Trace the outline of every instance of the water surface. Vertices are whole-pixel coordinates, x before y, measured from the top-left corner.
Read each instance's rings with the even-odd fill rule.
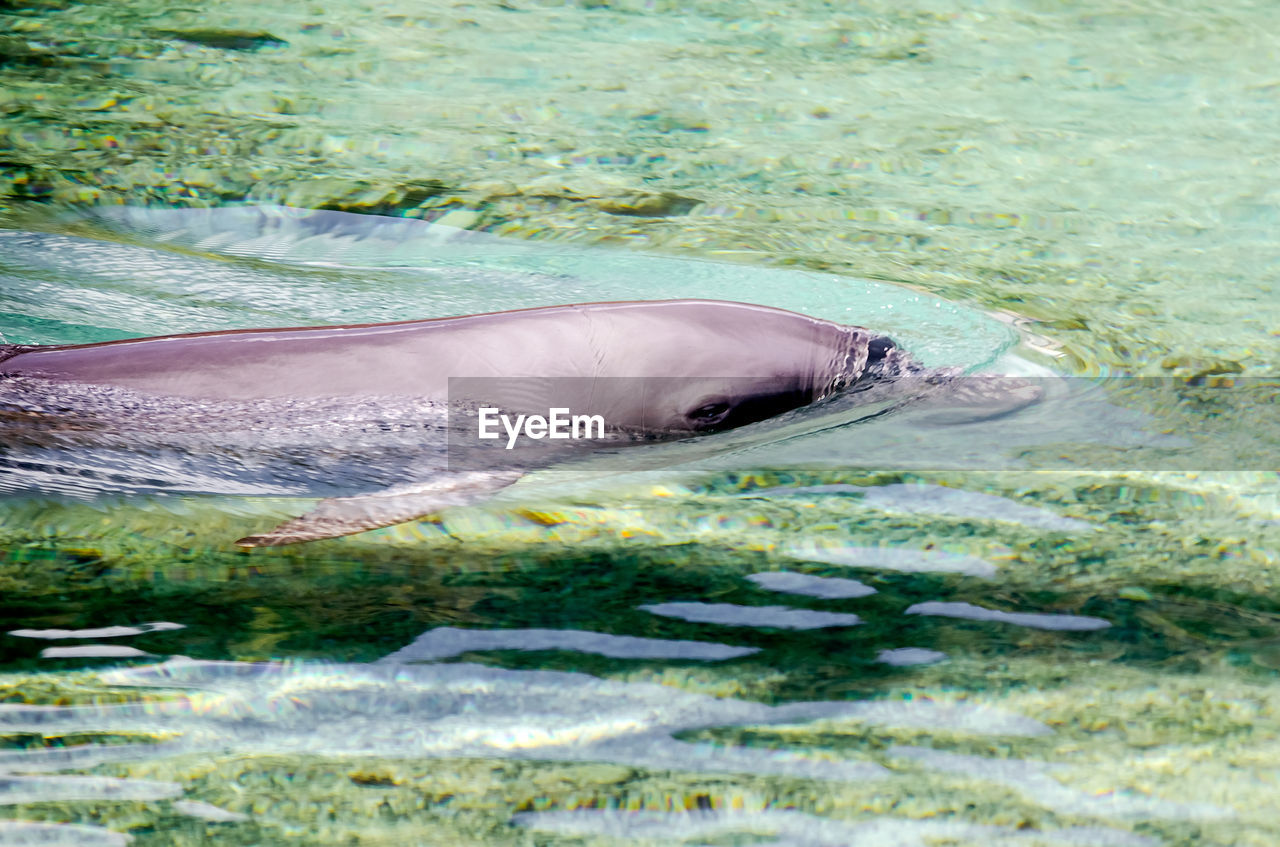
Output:
[[[492,503],[341,540],[244,554],[228,542],[362,480],[352,464],[306,465],[293,477],[212,455],[74,454],[10,458],[0,510],[0,844],[554,844],[611,843],[1272,845],[1278,762],[1280,484],[1274,471],[1277,346],[1274,50],[1267,6],[1125,8],[1014,2],[971,5],[772,3],[354,3],[317,7],[229,3],[198,10],[133,3],[46,3],[4,11],[0,47],[0,331],[9,343],[74,343],[206,329],[395,320],[582,300],[692,296],[756,301],[890,333],[930,367],[1017,371],[1051,388],[1039,402],[964,417],[924,406],[823,409],[632,468],[537,474]]]

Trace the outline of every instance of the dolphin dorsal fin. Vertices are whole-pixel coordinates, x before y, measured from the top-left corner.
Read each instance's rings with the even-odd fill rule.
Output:
[[[376,494],[322,500],[312,511],[283,523],[263,534],[247,536],[234,542],[239,547],[276,546],[338,537],[405,522],[428,515],[445,508],[475,503],[512,484],[522,475],[517,472],[468,472],[453,474],[425,483],[393,488]]]

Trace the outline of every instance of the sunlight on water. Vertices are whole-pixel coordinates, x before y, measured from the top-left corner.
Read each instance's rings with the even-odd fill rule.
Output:
[[[925,847],[940,840],[995,844],[1100,845],[1107,847],[1146,847],[1159,842],[1139,835],[1097,827],[1074,827],[1044,831],[961,823],[882,819],[866,823],[838,822],[798,812],[766,809],[754,810],[685,811],[668,813],[592,810],[549,813],[527,813],[517,816],[517,822],[534,830],[572,835],[604,835],[625,842],[716,837],[732,834],[751,834],[751,843],[805,847],[858,847],[891,844],[903,847]]]
[[[833,599],[861,597],[876,593],[876,589],[855,580],[832,577],[824,578],[789,572],[770,572],[749,575],[748,579],[766,589],[783,593],[791,593],[809,596]]]
[[[671,602],[667,603],[643,605],[638,608],[654,614],[678,618],[688,621],[734,626],[745,626],[792,629],[811,629],[840,626],[854,626],[861,622],[858,615],[793,609],[783,606],[743,606],[721,603]]]
[[[1052,630],[1091,630],[1107,628],[1112,624],[1104,619],[1083,616],[996,611],[967,603],[931,601],[910,606],[903,614],[933,615],[974,620],[995,621],[1033,628]]]
[[[101,827],[76,824],[57,824],[15,820],[0,821],[0,834],[9,845],[64,845],[78,847],[122,847],[130,842],[127,835]]]
[[[861,490],[865,501],[883,510],[1009,521],[1026,527],[1065,531],[1086,530],[1092,528],[1087,522],[1060,516],[1047,510],[1026,506],[1011,500],[989,494],[935,486],[892,484]]]
[[[992,577],[998,572],[995,565],[977,557],[931,549],[921,550],[897,547],[828,546],[816,543],[796,544],[789,547],[786,552],[798,559],[856,568],[887,569],[909,573],[929,572],[962,574],[980,577]]]
[[[196,693],[142,703],[107,706],[36,707],[6,706],[0,710],[0,724],[6,731],[159,732],[178,736],[163,747],[170,754],[214,747],[248,754],[288,750],[323,755],[360,753],[391,757],[500,755],[518,758],[601,761],[658,767],[803,774],[824,779],[861,779],[887,775],[878,764],[814,754],[686,744],[669,737],[682,730],[747,722],[779,724],[813,720],[848,721],[998,735],[1038,735],[1049,731],[1041,723],[988,707],[930,701],[793,703],[774,707],[743,701],[684,693],[663,686],[620,683],[581,674],[545,671],[510,671],[465,664],[297,665],[200,662],[175,659],[163,664],[109,672],[102,678],[110,684],[194,689]],[[40,766],[43,750],[5,757],[4,765],[13,771]],[[134,754],[145,758],[152,751],[142,746]],[[105,754],[124,754],[120,749],[104,748]],[[20,780],[6,790],[22,791]]]
[[[407,646],[385,657],[382,662],[403,662],[428,661],[460,655],[464,653],[491,650],[566,650],[604,655],[617,658],[723,660],[759,652],[756,648],[699,642],[619,636],[575,630],[512,629],[508,630],[466,630],[442,626],[424,633]]]

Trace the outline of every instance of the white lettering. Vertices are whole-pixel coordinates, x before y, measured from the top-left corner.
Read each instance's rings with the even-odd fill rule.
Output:
[[[530,415],[525,423],[525,435],[530,438],[539,440],[547,436],[548,424],[547,419],[539,415]]]
[[[600,415],[574,415],[572,419],[572,435],[573,439],[584,438],[604,438],[604,418]],[[593,436],[591,429],[594,424],[597,434]],[[579,430],[580,424],[584,432],[580,435]]]
[[[526,416],[522,414],[517,416],[514,427],[511,425],[510,417],[505,414],[500,416],[508,435],[508,441],[506,449],[512,449],[518,436]]]
[[[567,428],[570,423],[570,418],[567,416],[570,410],[567,408],[551,408],[549,421],[550,427],[548,435],[553,439],[567,439],[571,437]]]
[[[478,412],[478,438],[483,439],[496,439],[500,437],[498,429],[500,423],[506,434],[506,449],[513,449],[521,434],[530,439],[540,440],[544,438],[561,439],[604,438],[605,423],[602,415],[570,415],[570,409],[564,407],[550,408],[548,417],[521,414],[513,417],[502,413],[495,407],[479,407]]]
[[[496,427],[498,420],[494,417],[499,410],[494,407],[481,407],[479,410],[479,422],[478,437],[482,439],[495,439],[499,437],[498,431],[491,431],[489,427]]]

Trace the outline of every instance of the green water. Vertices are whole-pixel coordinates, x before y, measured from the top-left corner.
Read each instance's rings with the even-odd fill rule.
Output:
[[[1235,379],[1252,387],[1226,400],[1181,394],[1175,406],[1135,390],[1118,400],[1170,432],[1216,441],[1214,461],[1198,471],[1111,462],[1019,470],[889,468],[838,459],[825,439],[801,461],[797,452],[517,491],[488,506],[316,545],[240,553],[227,541],[306,508],[304,501],[243,497],[10,495],[0,502],[0,618],[6,630],[88,629],[166,620],[186,627],[98,637],[0,636],[0,843],[371,844],[998,844],[1273,845],[1280,764],[1280,485],[1274,463],[1228,459],[1272,450],[1280,326],[1274,14],[1266,5],[675,3],[386,3],[163,7],[131,2],[8,4],[0,22],[0,331],[9,342],[64,343],[228,327],[390,320],[586,299],[711,296],[767,303],[888,330],[929,364],[977,368],[1014,360],[1063,374],[1156,376],[1175,386]],[[398,242],[270,239],[238,217],[163,219],[170,210],[251,204],[333,209],[421,219],[510,238],[450,251],[418,235]],[[759,626],[760,609],[701,623],[643,609],[677,601],[845,615],[841,626]],[[1066,618],[973,620],[919,612],[933,602],[1110,623],[1105,629],[1052,629]],[[116,644],[148,655],[64,659],[42,652],[75,644]],[[784,571],[812,591],[840,592],[855,578],[875,594],[783,593],[759,578]],[[644,657],[618,641],[576,642],[564,632],[655,639]],[[671,641],[737,648],[733,658],[701,659]],[[152,207],[101,219],[86,214],[99,206]],[[507,642],[480,642],[473,631],[512,633]],[[195,665],[172,658],[275,664]]]

